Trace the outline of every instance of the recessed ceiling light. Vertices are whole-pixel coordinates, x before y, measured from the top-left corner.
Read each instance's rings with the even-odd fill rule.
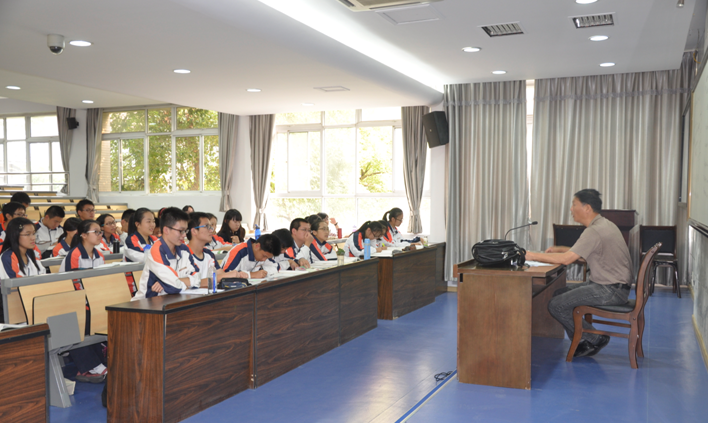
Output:
[[[477,47],[464,47],[462,50],[465,52],[477,52],[481,51],[481,48]]]
[[[255,88],[250,88],[245,91],[255,93],[257,92],[261,92],[261,89]]]
[[[172,72],[180,74],[187,74],[191,73],[191,71],[187,69],[176,69]]]
[[[590,40],[593,41],[603,41],[609,39],[609,37],[605,35],[597,35],[590,37]]]
[[[80,47],[87,47],[92,45],[92,43],[88,41],[80,40],[74,40],[69,42],[70,45]]]
[[[5,87],[8,89],[13,90],[18,90],[22,89],[18,86],[9,85]]]
[[[91,100],[82,100],[83,103],[89,104],[93,104],[95,102]]]
[[[314,106],[314,104],[312,103],[302,103],[302,106]]]
[[[506,71],[502,70],[496,70],[492,72],[493,74],[498,75],[502,75],[507,73]]]
[[[591,4],[596,2],[599,0],[575,0],[577,4]]]
[[[615,63],[611,62],[607,62],[605,63],[601,63],[600,66],[603,67],[610,67],[615,66]]]

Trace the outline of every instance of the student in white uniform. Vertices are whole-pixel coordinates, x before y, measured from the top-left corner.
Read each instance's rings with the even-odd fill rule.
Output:
[[[287,250],[292,248],[294,244],[291,232],[287,229],[283,228],[272,232],[272,234],[279,239],[281,246],[281,254],[274,257],[273,260],[278,264],[279,270],[294,270],[301,266],[287,255]]]
[[[232,248],[234,244],[227,242],[222,238],[216,234],[216,229],[218,222],[218,220],[216,216],[210,213],[206,213],[209,223],[214,230],[212,234],[212,238],[210,242],[205,246],[213,251],[224,250],[228,250]]]
[[[345,255],[352,257],[359,257],[364,256],[364,239],[368,238],[371,242],[371,252],[380,252],[387,248],[385,245],[377,246],[377,240],[383,236],[385,229],[378,221],[367,221],[358,229],[350,235],[346,242],[344,247]]]
[[[291,222],[290,231],[294,242],[292,247],[288,248],[286,251],[285,256],[289,259],[295,260],[301,267],[309,268],[312,262],[311,253],[309,247],[315,238],[312,237],[310,224],[307,220],[300,218],[296,218]]]
[[[131,217],[128,236],[126,239],[124,251],[124,261],[129,262],[144,262],[146,251],[150,249],[158,237],[152,236],[156,226],[153,212],[146,208],[139,208]]]
[[[120,226],[121,226],[119,231],[121,243],[123,245],[125,245],[125,240],[127,239],[130,225],[130,220],[135,211],[134,209],[127,209],[122,213],[121,217]]]
[[[44,256],[45,251],[50,251],[49,255],[58,242],[60,237],[64,231],[61,224],[65,216],[65,212],[61,206],[51,206],[46,211],[42,219],[35,224],[36,238],[36,244],[37,246]]]
[[[406,247],[412,244],[421,245],[417,240],[408,240],[404,239],[398,228],[402,223],[404,218],[403,211],[399,208],[393,208],[384,214],[382,222],[385,224],[386,231],[382,239],[383,243],[389,247]]]
[[[312,232],[314,239],[310,246],[313,262],[335,260],[337,259],[336,248],[331,245],[327,242],[329,235],[329,225],[327,221],[323,220],[318,220],[313,223]]]
[[[92,269],[105,264],[104,255],[98,250],[101,243],[102,236],[100,226],[95,220],[83,220],[78,227],[77,233],[72,240],[72,247],[62,261],[59,271],[60,273],[85,269]]]
[[[16,218],[7,223],[5,241],[2,246],[2,252],[0,255],[0,279],[15,278],[45,274],[46,272],[40,261],[37,260],[33,251],[35,247],[35,228],[31,221],[25,218]]]
[[[71,248],[71,244],[73,239],[77,232],[79,224],[82,223],[80,219],[72,217],[67,219],[64,223],[63,227],[64,231],[62,235],[58,238],[58,242],[54,247],[52,251],[52,257],[64,257],[68,252]]]
[[[113,251],[113,242],[117,240],[120,246],[120,238],[117,232],[117,223],[114,217],[109,214],[101,214],[96,221],[97,221],[100,226],[102,231],[102,239],[99,248],[104,254],[111,254]]]
[[[224,272],[216,259],[214,254],[207,246],[214,233],[214,228],[210,222],[207,213],[197,212],[191,212],[190,217],[187,235],[189,242],[188,247],[192,256],[193,261],[198,268],[201,278],[210,280],[212,276],[210,272],[211,265],[215,267],[217,276],[217,282],[220,282],[223,277],[233,277],[248,278],[246,272],[235,271],[229,272]]]
[[[233,270],[248,272],[250,279],[261,279],[278,273],[278,266],[272,258],[281,252],[280,242],[277,237],[270,234],[261,235],[257,240],[250,239],[247,241],[237,245],[232,248],[222,262],[223,271],[229,272]]]

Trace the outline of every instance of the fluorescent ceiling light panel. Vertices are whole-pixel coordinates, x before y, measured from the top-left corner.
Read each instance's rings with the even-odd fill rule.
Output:
[[[601,63],[600,66],[603,67],[610,67],[615,66],[615,63],[611,62],[604,62],[606,63]]]
[[[609,39],[609,37],[604,35],[597,35],[590,37],[591,42],[592,41],[604,41],[608,39]]]
[[[82,100],[82,103],[91,104],[92,104],[95,102],[91,100]]]
[[[186,69],[176,69],[172,72],[180,74],[187,74],[191,73],[191,71]]]
[[[245,91],[253,93],[261,92],[261,89],[255,88],[250,88]]]
[[[477,47],[466,47],[462,49],[465,52],[477,52],[481,51],[481,48]]]
[[[6,88],[12,90],[18,90],[22,89],[18,86],[9,85],[4,88]]]
[[[496,70],[492,72],[493,74],[498,75],[502,75],[507,73],[506,71],[502,70]]]
[[[80,40],[74,40],[69,42],[70,45],[80,47],[87,47],[92,45],[92,43],[88,41]]]
[[[587,4],[591,4],[596,2],[599,0],[575,0],[577,4],[581,4],[582,5]]]
[[[309,2],[302,0],[258,0],[262,3],[311,28],[423,84],[443,93],[446,80],[435,68],[406,51],[371,33],[366,32],[353,21],[345,21],[334,19],[324,10]]]

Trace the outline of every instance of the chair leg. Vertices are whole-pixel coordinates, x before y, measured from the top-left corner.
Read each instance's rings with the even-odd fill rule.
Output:
[[[644,357],[643,348],[643,334],[645,326],[645,321],[644,312],[643,309],[638,318],[638,337],[636,349],[638,357]]]
[[[636,369],[638,368],[637,359],[637,353],[638,331],[638,326],[636,321],[632,322],[628,340],[628,350],[631,368]]]
[[[672,267],[674,268],[674,278],[676,289],[678,296],[678,298],[681,298],[680,284],[678,276],[678,266],[674,263],[672,263]]]
[[[649,286],[649,296],[653,295],[654,291],[655,280],[656,274],[656,268],[655,263],[652,263],[652,269],[651,267],[652,277]]]
[[[574,332],[572,342],[566,358],[566,362],[572,362],[574,354],[582,337],[583,329],[582,324],[582,320],[583,316],[578,312],[574,310],[573,312],[574,328]]]

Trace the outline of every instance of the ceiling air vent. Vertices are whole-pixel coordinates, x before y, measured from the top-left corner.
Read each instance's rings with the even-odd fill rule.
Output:
[[[522,34],[524,33],[518,22],[517,23],[513,23],[497,24],[484,26],[480,27],[491,37]]]
[[[329,86],[327,87],[314,87],[314,89],[320,90],[324,92],[332,92],[345,91],[349,91],[349,89],[345,87],[341,86]]]
[[[612,14],[602,14],[600,15],[583,16],[575,17],[571,17],[572,22],[577,29],[588,28],[602,26],[614,25],[614,20]]]
[[[337,0],[342,4],[352,11],[358,12],[363,11],[369,11],[392,7],[416,5],[423,3],[428,3],[437,2],[443,0],[425,0],[424,2],[412,0]]]

